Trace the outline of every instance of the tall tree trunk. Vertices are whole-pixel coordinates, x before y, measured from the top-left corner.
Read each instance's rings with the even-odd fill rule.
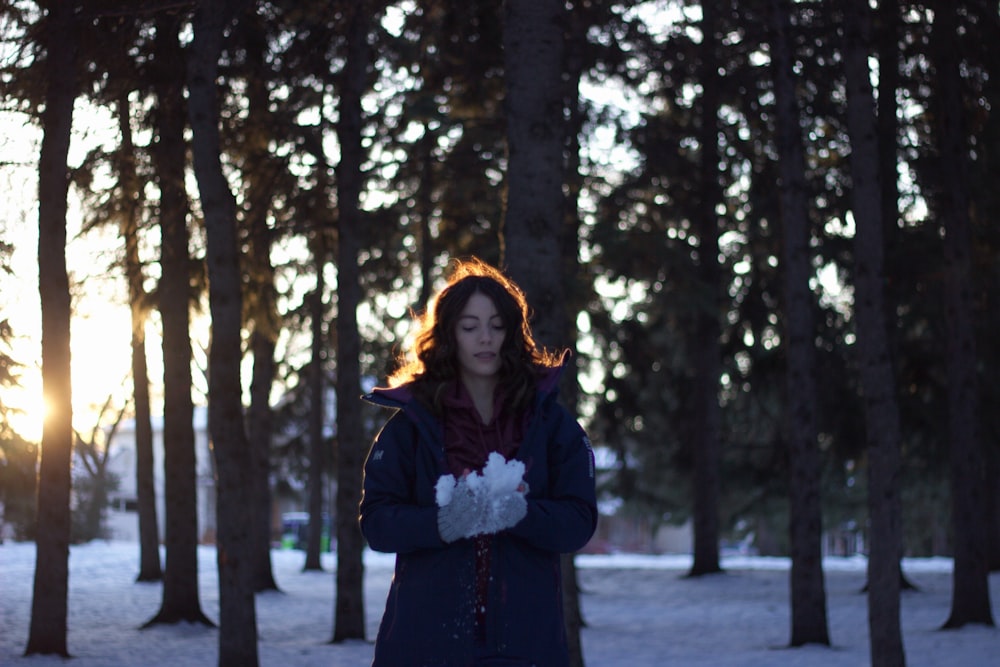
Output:
[[[509,0],[505,5],[504,44],[507,91],[505,107],[508,127],[508,190],[502,230],[503,261],[511,275],[524,289],[534,315],[531,325],[540,343],[549,346],[565,342],[562,310],[565,306],[561,267],[562,250],[560,242],[564,220],[563,174],[564,170],[565,124],[563,113],[563,75],[567,14],[564,4],[558,0]]]
[[[325,287],[324,270],[328,258],[322,231],[317,231],[319,238],[314,241],[315,268],[317,279],[315,292],[310,298],[312,345],[308,382],[311,408],[308,420],[309,445],[310,449],[308,479],[307,484],[309,520],[304,571],[322,571],[321,556],[321,538],[324,527],[324,477],[329,458],[327,454],[323,436],[326,413],[325,408],[326,381],[325,376],[325,351],[327,343],[325,320],[326,312],[324,298]]]
[[[340,89],[340,102],[337,132],[341,155],[337,170],[338,205],[337,288],[338,301],[336,331],[337,461],[336,528],[337,542],[337,563],[334,642],[365,638],[363,540],[357,520],[357,509],[361,496],[361,485],[365,442],[361,417],[360,339],[356,313],[360,297],[358,262],[361,224],[360,195],[363,184],[363,165],[365,153],[362,143],[363,118],[362,97],[366,90],[371,57],[368,38],[373,18],[373,2],[354,2],[347,28],[347,51]]]
[[[73,443],[70,338],[71,304],[65,254],[68,177],[67,159],[77,83],[76,70],[77,23],[74,16],[75,2],[50,3],[45,25],[47,89],[42,117],[43,133],[39,163],[39,234],[38,245],[39,289],[42,317],[42,372],[43,394],[49,408],[44,420],[38,481],[36,544],[36,563],[28,641],[25,654],[54,654],[67,657],[67,608],[70,525],[71,460]]]
[[[416,312],[424,312],[432,295],[432,284],[431,275],[435,256],[433,240],[431,232],[431,222],[436,206],[434,195],[437,158],[434,153],[439,137],[438,132],[432,130],[429,123],[424,125],[424,134],[417,144],[422,166],[422,172],[420,188],[416,194],[419,214],[419,231],[418,235],[419,249],[419,261],[421,281],[415,309]]]
[[[252,495],[254,506],[253,512],[252,583],[254,591],[277,590],[271,559],[272,498],[270,480],[270,462],[273,416],[270,400],[276,369],[275,356],[276,342],[281,328],[271,253],[274,234],[268,224],[274,190],[276,172],[284,166],[277,164],[268,150],[274,121],[269,111],[268,81],[262,76],[253,76],[247,83],[248,112],[247,149],[252,167],[246,177],[249,203],[245,215],[249,236],[247,262],[248,288],[246,292],[247,309],[253,328],[250,338],[250,349],[253,359],[250,388],[250,404],[247,419],[249,444],[253,466]],[[264,71],[266,39],[260,17],[248,17],[244,29],[248,66],[253,71]]]
[[[579,238],[580,230],[579,199],[583,184],[580,168],[580,139],[586,117],[579,90],[584,68],[587,34],[593,23],[579,5],[575,5],[568,16],[566,52],[564,105],[568,111],[566,127],[565,176],[567,195],[565,210],[564,230],[561,242],[565,304],[562,327],[566,341],[575,354],[562,380],[561,393],[567,406],[575,415],[578,411],[579,390],[578,379],[576,318],[585,308],[590,295],[582,291],[583,281],[579,280]],[[586,626],[581,607],[579,578],[574,554],[565,554],[561,557],[564,618],[571,667],[585,666],[581,636],[581,629]]]
[[[273,429],[273,414],[270,403],[270,395],[276,367],[274,357],[276,345],[274,336],[278,327],[268,328],[257,322],[250,341],[253,363],[250,391],[251,403],[248,416],[248,438],[253,464],[252,495],[253,509],[252,586],[254,591],[277,590],[278,586],[274,577],[271,558],[272,497],[270,483],[270,452]]]
[[[316,223],[309,241],[316,279],[315,289],[307,304],[310,314],[311,344],[311,358],[307,383],[311,409],[308,416],[309,466],[307,485],[309,520],[304,571],[318,571],[322,569],[320,554],[322,534],[326,523],[324,515],[326,507],[324,487],[331,457],[323,437],[327,418],[326,405],[327,380],[326,375],[327,347],[330,342],[328,338],[325,270],[330,259],[331,224]],[[327,197],[332,197],[332,169],[326,159],[325,153],[318,145],[313,153],[317,162],[316,175],[317,182],[316,191]]]
[[[943,180],[938,195],[937,212],[944,222],[945,288],[945,314],[947,337],[948,421],[949,425],[954,562],[951,612],[944,628],[954,628],[970,623],[993,624],[990,600],[987,551],[987,479],[979,433],[980,410],[974,318],[970,218],[966,176],[968,155],[963,118],[962,74],[953,40],[958,31],[955,3],[942,1],[934,2],[932,52],[937,71],[938,103],[936,119]]]
[[[771,0],[772,62],[776,103],[776,127],[781,179],[780,190],[784,245],[783,261],[786,326],[786,439],[789,444],[790,478],[789,516],[791,556],[791,647],[812,643],[830,645],[822,562],[822,516],[820,498],[820,460],[817,439],[817,406],[815,332],[813,295],[810,285],[812,271],[811,237],[804,153],[793,63],[790,13],[791,0]]]
[[[161,609],[146,625],[184,621],[213,625],[201,610],[198,589],[198,540],[195,442],[193,420],[190,325],[191,277],[190,237],[187,222],[189,207],[184,181],[186,161],[184,89],[184,60],[179,41],[180,17],[174,14],[165,14],[157,19],[153,61],[151,71],[157,106],[154,113],[157,136],[152,153],[160,193],[161,275],[159,286],[159,304],[163,330],[162,338],[164,410],[163,419],[165,522],[164,539],[166,550]]]
[[[253,463],[244,426],[241,374],[242,281],[236,218],[236,204],[222,168],[218,93],[216,83],[224,33],[243,6],[242,0],[224,3],[200,2],[195,11],[187,81],[194,164],[206,226],[210,306],[212,333],[209,362],[209,427],[216,464],[218,492],[217,509],[217,560],[220,602],[219,667],[252,667],[258,663],[257,632],[252,574],[253,522],[246,508],[252,506]]]
[[[869,8],[866,0],[844,0],[844,60],[847,94],[847,117],[851,147],[850,159],[853,211],[855,222],[855,313],[858,351],[868,445],[870,533],[868,608],[871,664],[889,667],[906,665],[900,625],[900,560],[902,553],[901,505],[899,488],[901,427],[889,346],[884,289],[884,227],[882,219],[882,192],[874,98],[871,89],[869,67]]]
[[[569,97],[562,73],[566,68],[568,14],[563,3],[550,0],[509,0],[505,5],[504,45],[507,86],[506,106],[508,127],[508,192],[501,239],[504,263],[511,276],[523,289],[533,313],[532,328],[539,342],[546,347],[557,347],[569,344],[570,313],[566,303],[567,277],[562,269],[575,264],[579,248],[566,237],[569,226],[563,191],[566,143],[568,130],[563,113]],[[580,613],[575,562],[571,554],[561,557],[564,616],[571,666],[583,667],[584,663],[580,632],[583,621]]]
[[[883,175],[881,182],[881,198],[884,247],[887,252],[886,263],[892,265],[893,261],[887,251],[894,247],[894,235],[898,233],[899,211],[899,187],[897,175],[897,166],[899,162],[899,135],[898,102],[896,96],[900,81],[899,48],[900,4],[892,2],[879,3],[877,29],[874,35],[880,64],[878,81],[879,93],[877,101],[877,128],[879,159],[879,173]],[[917,588],[907,580],[900,564],[900,577],[902,590]],[[895,346],[889,351],[894,357],[897,350]]]
[[[702,84],[700,147],[701,207],[698,214],[699,258],[699,277],[703,293],[706,297],[699,307],[696,317],[695,361],[696,365],[694,434],[693,527],[693,561],[689,576],[698,576],[721,571],[719,559],[719,527],[718,512],[720,449],[720,419],[719,388],[721,363],[720,336],[720,271],[718,257],[719,221],[715,206],[721,199],[718,169],[718,117],[720,78],[718,72],[717,5],[705,2],[702,6],[701,80]]]
[[[131,110],[127,92],[123,92],[118,98],[118,117],[121,140],[120,182],[124,200],[121,232],[125,247],[124,261],[131,315],[131,361],[133,384],[133,400],[135,415],[136,475],[140,558],[138,581],[158,581],[162,578],[154,478],[154,466],[149,383],[147,364],[145,330],[148,308],[148,296],[144,288],[144,279],[139,252],[139,219],[142,200],[142,186],[137,175],[134,143],[130,124]]]

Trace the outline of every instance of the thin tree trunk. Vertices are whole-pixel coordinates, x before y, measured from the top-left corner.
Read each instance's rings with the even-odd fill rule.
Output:
[[[154,466],[149,383],[146,353],[145,327],[148,309],[142,266],[139,254],[139,218],[143,194],[136,170],[135,150],[130,123],[131,109],[127,92],[123,92],[118,99],[118,115],[122,157],[120,171],[121,190],[124,200],[121,232],[125,247],[125,268],[131,315],[131,357],[135,419],[136,477],[140,558],[140,569],[136,581],[158,581],[162,579],[154,479]]]
[[[356,2],[347,29],[347,52],[340,90],[340,105],[337,129],[341,157],[337,170],[338,204],[337,289],[338,301],[336,331],[337,377],[337,479],[336,514],[337,560],[334,642],[365,638],[363,540],[357,520],[357,508],[361,498],[361,485],[365,442],[361,417],[360,339],[356,313],[360,298],[358,263],[361,224],[360,195],[363,183],[363,165],[365,153],[362,143],[363,118],[362,97],[366,90],[370,59],[368,40],[373,15],[371,2]]]
[[[221,166],[218,97],[216,83],[224,33],[242,7],[242,2],[202,3],[195,9],[188,75],[188,106],[191,125],[194,165],[206,227],[212,334],[209,362],[209,428],[215,456],[218,488],[217,513],[217,560],[220,602],[219,667],[252,667],[258,664],[257,636],[254,591],[252,581],[253,522],[246,508],[252,506],[253,461],[245,432],[240,371],[242,311],[241,284],[235,201]]]
[[[275,356],[276,342],[281,329],[281,320],[278,313],[274,269],[271,258],[273,233],[268,224],[274,190],[275,174],[278,168],[268,150],[274,121],[270,114],[268,83],[263,76],[254,76],[247,83],[248,113],[247,147],[252,168],[246,176],[249,202],[245,215],[249,232],[247,309],[253,324],[250,345],[253,363],[250,387],[250,405],[247,419],[249,444],[253,465],[253,547],[252,552],[253,588],[256,592],[278,589],[273,572],[271,557],[272,498],[270,480],[270,460],[273,429],[273,413],[270,401],[276,369]],[[250,69],[264,71],[265,35],[257,17],[251,17],[245,24],[247,62]]]
[[[869,7],[865,0],[845,0],[843,4],[845,33],[844,60],[847,88],[847,116],[851,147],[850,159],[853,209],[855,221],[855,310],[858,350],[868,444],[870,532],[868,607],[871,660],[874,666],[900,667],[906,664],[900,624],[900,560],[902,549],[901,505],[899,489],[901,427],[889,347],[884,288],[884,227],[882,219],[882,192],[874,98],[871,88],[868,61],[870,50],[868,40]]]
[[[326,338],[324,297],[325,287],[324,271],[327,255],[324,237],[313,241],[317,248],[314,252],[317,281],[315,293],[310,297],[312,343],[312,355],[309,372],[309,392],[311,409],[309,415],[309,436],[310,450],[308,480],[308,500],[309,520],[304,571],[322,571],[321,556],[321,537],[324,526],[324,476],[328,460],[323,435],[326,414],[325,405],[326,386],[324,365],[325,361]]]
[[[947,337],[947,361],[952,513],[954,560],[951,612],[943,627],[954,628],[970,623],[993,625],[989,587],[986,469],[979,436],[979,393],[973,303],[971,231],[966,173],[967,150],[962,112],[964,108],[960,86],[962,77],[953,40],[958,31],[955,3],[940,1],[935,3],[932,48],[937,71],[938,94],[937,127],[943,178],[937,210],[944,223],[945,286],[945,314]]]
[[[418,151],[422,164],[422,173],[420,187],[416,195],[419,214],[419,259],[421,282],[415,310],[420,313],[425,310],[431,297],[432,289],[431,273],[435,256],[431,231],[431,222],[436,205],[434,199],[436,167],[437,163],[434,153],[439,137],[438,133],[432,130],[427,123],[424,128],[424,134],[418,142]]]
[[[310,313],[311,343],[311,358],[307,380],[310,409],[308,417],[309,467],[307,484],[309,520],[304,571],[322,571],[320,554],[322,533],[326,523],[324,515],[326,504],[324,489],[326,471],[329,467],[330,457],[323,436],[327,417],[326,404],[327,381],[326,372],[328,337],[327,318],[325,270],[330,259],[330,235],[326,225],[318,222],[313,229],[309,241],[316,279],[314,294],[310,296],[307,305]],[[332,197],[332,169],[327,162],[325,152],[315,149],[317,190]]]
[[[696,315],[695,363],[697,372],[694,422],[693,539],[693,561],[689,576],[698,576],[720,572],[718,511],[720,450],[720,419],[719,388],[721,363],[720,272],[718,257],[719,221],[715,206],[721,199],[718,170],[718,117],[720,78],[718,72],[716,4],[706,2],[702,7],[703,16],[701,24],[703,39],[700,49],[702,59],[701,74],[703,92],[701,101],[700,168],[702,198],[698,221],[699,249],[699,276],[702,290],[706,297]]]
[[[812,274],[811,238],[804,155],[800,127],[800,111],[795,92],[789,0],[773,0],[771,4],[772,24],[772,62],[776,103],[777,140],[781,178],[780,191],[784,245],[783,261],[786,325],[786,438],[789,444],[790,478],[789,516],[791,555],[790,589],[791,593],[791,647],[812,643],[830,645],[822,562],[822,516],[820,500],[820,463],[817,439],[817,403],[814,307],[810,281]]]
[[[248,418],[248,438],[254,466],[252,485],[253,517],[254,526],[252,554],[252,586],[254,591],[279,590],[274,577],[271,559],[271,540],[272,498],[270,482],[270,448],[273,429],[273,415],[270,403],[270,395],[275,373],[275,342],[270,331],[265,330],[258,324],[251,338],[250,346],[254,359],[250,389],[251,402]]]
[[[192,297],[190,284],[191,260],[189,246],[187,191],[184,185],[186,159],[184,91],[184,61],[179,42],[180,16],[167,13],[157,19],[152,74],[157,105],[154,113],[157,136],[152,153],[160,194],[159,208],[161,232],[161,277],[159,285],[159,304],[163,331],[162,338],[164,408],[163,446],[164,450],[165,542],[166,551],[161,609],[146,625],[184,621],[213,625],[200,609],[197,553],[198,541],[195,439],[193,423],[190,323],[189,305]]]
[[[42,373],[43,395],[49,407],[44,420],[38,481],[36,544],[36,561],[29,633],[25,654],[53,654],[67,657],[68,568],[70,529],[71,456],[73,444],[70,339],[71,304],[65,254],[68,180],[67,160],[77,82],[75,3],[52,3],[45,22],[47,90],[42,118],[43,134],[39,164],[39,234],[38,245],[39,289],[42,317]]]

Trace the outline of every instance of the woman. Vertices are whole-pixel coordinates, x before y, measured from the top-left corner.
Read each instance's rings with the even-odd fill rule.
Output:
[[[556,388],[564,358],[537,347],[527,322],[528,308],[523,292],[499,271],[477,260],[457,263],[447,284],[421,318],[410,359],[389,377],[389,388],[378,388],[365,397],[376,404],[397,409],[378,435],[367,458],[360,514],[361,529],[372,549],[397,553],[395,571],[375,646],[374,667],[462,667],[475,665],[560,667],[569,664],[562,612],[560,554],[580,550],[592,536],[597,522],[593,456],[587,436],[571,414],[556,401]]]

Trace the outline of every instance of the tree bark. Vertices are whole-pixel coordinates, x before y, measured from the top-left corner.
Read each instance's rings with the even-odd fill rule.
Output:
[[[311,410],[308,419],[308,426],[310,449],[308,479],[307,483],[309,520],[304,571],[322,571],[321,556],[321,538],[325,523],[324,476],[329,461],[323,436],[326,415],[325,404],[326,385],[325,374],[325,351],[327,343],[325,320],[326,313],[324,297],[325,287],[324,271],[327,261],[327,252],[324,238],[320,237],[313,242],[314,248],[316,275],[316,289],[309,299],[309,306],[311,314],[311,360],[308,379]]]
[[[419,232],[418,236],[419,248],[418,252],[421,281],[418,295],[414,310],[419,313],[425,311],[432,295],[433,282],[431,278],[435,255],[434,241],[431,231],[431,223],[436,205],[435,199],[436,167],[437,159],[434,153],[440,134],[431,128],[430,124],[425,124],[424,133],[417,145],[422,167],[421,183],[417,197],[417,209],[419,213]]]
[[[563,3],[556,0],[509,0],[505,5],[504,43],[507,92],[505,106],[508,128],[507,205],[502,226],[502,251],[505,267],[524,290],[533,313],[531,325],[538,340],[547,346],[565,340],[562,331],[564,300],[561,266],[561,230],[564,220],[563,184],[565,133],[563,89],[566,13]]]
[[[869,6],[865,0],[844,0],[844,61],[847,89],[847,117],[851,148],[850,162],[853,210],[855,221],[855,313],[858,351],[868,448],[870,532],[868,606],[871,661],[873,665],[892,667],[906,665],[900,623],[900,560],[902,553],[901,503],[899,487],[901,426],[889,346],[884,289],[884,234],[881,181],[886,176],[878,172],[879,156],[874,97],[871,90],[868,63]]]
[[[813,294],[809,284],[812,274],[811,236],[804,151],[800,129],[800,108],[796,97],[789,0],[771,0],[772,63],[776,104],[776,139],[779,158],[781,214],[784,230],[783,259],[786,330],[786,438],[789,445],[790,477],[789,519],[791,556],[790,588],[791,594],[791,646],[796,647],[811,643],[830,645],[822,562],[822,518],[820,492],[820,459],[817,438],[817,405],[815,331]]]
[[[322,534],[326,523],[325,518],[326,502],[324,487],[331,457],[324,439],[327,415],[326,407],[328,346],[330,342],[327,325],[326,278],[325,271],[329,261],[332,223],[314,225],[309,241],[316,280],[314,292],[308,299],[307,307],[310,315],[311,357],[307,381],[310,409],[308,416],[309,466],[307,485],[307,506],[310,517],[308,528],[304,571],[322,571],[320,554]],[[316,191],[327,197],[333,197],[333,172],[321,147],[317,146],[313,153],[317,162],[316,175]],[[330,220],[332,215],[322,220]]]
[[[960,67],[953,40],[958,31],[955,4],[944,0],[935,3],[932,48],[937,74],[938,93],[937,128],[943,180],[938,194],[937,211],[944,223],[945,287],[944,298],[947,340],[948,417],[950,444],[951,487],[954,558],[951,612],[943,627],[954,628],[970,623],[993,625],[989,587],[987,500],[987,470],[981,447],[979,430],[980,410],[973,304],[971,229],[967,183],[967,152],[964,126]]]
[[[882,223],[884,230],[884,244],[887,265],[894,263],[888,251],[896,245],[894,235],[898,234],[900,213],[899,208],[899,187],[897,173],[897,165],[899,161],[899,134],[898,103],[896,96],[900,79],[899,56],[900,7],[899,3],[885,2],[879,4],[877,24],[878,28],[875,34],[879,62],[885,64],[880,66],[878,83],[880,93],[877,100],[877,128],[879,159],[879,173],[883,175],[881,182]],[[915,590],[916,586],[907,579],[900,563],[901,590]],[[898,357],[898,345],[891,348],[890,354]],[[891,276],[886,281],[891,282]]]
[[[202,2],[195,9],[188,75],[188,110],[192,130],[194,167],[206,226],[212,336],[209,360],[209,427],[217,469],[217,560],[220,599],[219,666],[250,667],[258,664],[257,631],[252,573],[253,523],[246,508],[252,506],[251,487],[254,469],[244,425],[240,368],[242,315],[241,279],[235,201],[222,169],[218,100],[216,81],[225,30],[243,7],[242,0],[220,3]]]
[[[699,237],[698,264],[700,287],[705,296],[696,315],[695,363],[696,387],[693,448],[694,468],[692,515],[693,533],[693,561],[689,576],[698,576],[720,572],[718,511],[720,450],[720,418],[719,391],[721,360],[720,340],[721,334],[720,314],[719,221],[715,206],[721,199],[718,170],[718,116],[720,79],[718,72],[716,4],[704,3],[701,27],[703,39],[700,49],[702,59],[701,72],[702,85],[700,145],[700,173],[702,194],[697,224]]]
[[[136,475],[140,561],[137,581],[161,581],[162,573],[159,551],[159,533],[155,494],[153,444],[149,384],[146,351],[145,327],[147,319],[148,302],[139,250],[139,218],[143,195],[136,169],[135,148],[130,124],[131,110],[127,92],[123,92],[118,98],[118,117],[121,140],[120,182],[124,205],[120,229],[125,247],[124,261],[131,316],[131,362],[133,386],[133,402],[135,415]]]
[[[583,74],[587,44],[587,34],[593,23],[579,5],[574,6],[568,17],[566,52],[564,105],[567,110],[565,164],[566,198],[564,228],[561,241],[564,291],[563,325],[564,339],[575,354],[561,382],[561,395],[566,405],[575,415],[578,411],[579,397],[576,316],[585,309],[589,294],[584,291],[580,280],[579,245],[580,224],[579,201],[583,180],[580,170],[580,139],[586,115],[580,95],[580,85]],[[564,620],[571,667],[583,667],[585,663],[581,635],[582,628],[586,626],[580,602],[580,585],[574,554],[562,554],[561,559]]]
[[[248,236],[246,310],[252,322],[253,329],[250,338],[250,349],[253,360],[250,388],[250,404],[247,419],[249,444],[253,468],[253,521],[252,574],[254,591],[277,590],[271,561],[272,499],[270,480],[270,462],[273,427],[273,413],[270,401],[276,369],[275,356],[276,342],[281,329],[281,320],[277,307],[277,293],[271,253],[274,234],[267,223],[274,195],[275,173],[285,165],[275,161],[268,150],[274,122],[269,110],[268,82],[264,76],[253,76],[247,83],[248,112],[246,141],[251,167],[246,177],[249,204],[245,213]],[[247,19],[244,30],[248,68],[252,71],[264,71],[266,39],[258,18]]]
[[[59,2],[50,4],[45,27],[47,85],[42,119],[43,133],[39,163],[39,232],[38,247],[39,289],[42,317],[42,375],[43,395],[48,407],[44,421],[37,490],[36,563],[28,641],[25,654],[53,654],[67,657],[68,567],[70,530],[71,457],[73,444],[70,339],[71,303],[65,253],[68,180],[67,160],[77,84],[76,69],[77,24],[74,16],[76,3]]]
[[[564,269],[575,265],[578,247],[568,239],[567,210],[563,192],[567,127],[563,114],[569,97],[563,75],[566,68],[568,15],[563,4],[549,0],[510,0],[505,5],[504,45],[507,88],[506,106],[508,129],[508,176],[507,204],[502,227],[502,259],[510,275],[523,289],[533,313],[532,328],[537,340],[546,347],[559,347],[568,343],[572,315],[566,304],[567,280]],[[583,626],[575,564],[572,554],[561,557],[561,580],[566,631],[571,666],[581,667],[585,664],[579,630]],[[575,375],[565,383],[575,382]]]
[[[360,299],[358,258],[361,226],[360,194],[363,186],[363,165],[365,153],[362,143],[363,118],[362,97],[366,90],[371,55],[368,40],[373,14],[372,2],[355,2],[347,28],[347,52],[340,89],[339,121],[336,129],[342,156],[337,168],[338,232],[337,259],[337,292],[338,302],[336,327],[337,465],[336,517],[337,561],[334,642],[365,638],[363,541],[357,518],[357,508],[360,501],[365,441],[361,416],[360,339],[357,320],[357,309]]]
[[[157,137],[151,152],[160,190],[161,274],[159,286],[159,304],[163,331],[162,338],[164,408],[163,419],[165,522],[164,540],[166,553],[160,611],[145,625],[185,621],[213,625],[200,609],[197,553],[198,541],[195,439],[193,423],[190,323],[189,305],[192,298],[188,221],[188,198],[184,183],[186,160],[184,90],[184,60],[179,41],[180,17],[174,14],[165,14],[157,19],[153,61],[151,71],[157,106],[154,112]]]
[[[252,495],[254,507],[252,514],[254,525],[252,555],[252,586],[254,591],[279,590],[274,577],[271,559],[271,537],[272,499],[270,480],[270,453],[273,428],[273,415],[270,403],[270,395],[275,373],[275,341],[270,332],[257,325],[251,337],[250,347],[253,355],[253,365],[250,389],[251,401],[248,418],[248,436],[253,465]]]

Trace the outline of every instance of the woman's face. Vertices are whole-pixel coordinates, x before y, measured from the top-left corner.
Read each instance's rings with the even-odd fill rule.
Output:
[[[472,379],[494,378],[499,372],[501,364],[500,352],[506,333],[504,324],[493,301],[482,293],[476,292],[469,298],[456,323],[454,332],[458,350],[457,355],[460,372],[463,378]]]

